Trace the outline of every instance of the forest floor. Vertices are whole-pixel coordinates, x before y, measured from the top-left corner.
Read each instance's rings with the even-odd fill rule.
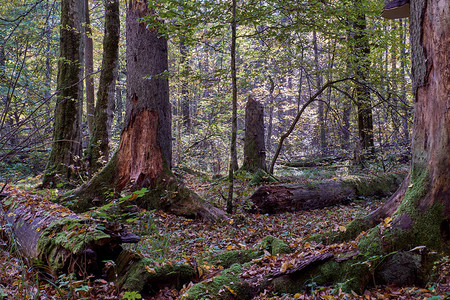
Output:
[[[266,255],[256,267],[251,269],[251,276],[256,276],[284,268],[290,263],[304,257],[305,253],[350,252],[356,249],[356,241],[325,246],[308,240],[311,235],[331,230],[338,232],[346,229],[343,227],[356,217],[365,215],[383,203],[387,199],[358,199],[348,204],[308,211],[273,215],[249,214],[244,212],[245,200],[257,187],[248,187],[248,179],[244,177],[237,180],[235,200],[236,212],[227,222],[216,224],[179,217],[160,211],[141,211],[136,215],[118,215],[109,217],[121,220],[129,224],[133,231],[142,237],[142,241],[137,244],[127,246],[161,265],[182,262],[196,265],[199,272],[197,281],[208,279],[220,272],[222,267],[209,264],[207,259],[218,253],[236,249],[249,249],[268,234],[281,239],[290,246],[292,253],[275,256]],[[101,279],[90,278],[82,280],[66,275],[51,279],[41,278],[32,266],[17,255],[12,245],[3,240],[0,246],[0,298],[11,299],[140,299],[124,297],[124,293],[117,290],[113,284]],[[434,280],[424,287],[411,287],[377,286],[367,290],[361,296],[354,293],[344,293],[338,285],[327,287],[319,286],[312,281],[308,285],[304,293],[277,295],[266,289],[253,299],[450,299],[450,259],[445,259],[436,264]],[[222,195],[226,195],[226,183],[205,177],[183,173],[183,178],[188,185],[202,196],[219,206],[225,207]],[[36,191],[31,188],[33,181],[28,180],[9,188],[8,192],[21,197],[35,195]],[[178,299],[194,283],[189,283],[181,291],[165,288],[149,299]],[[52,190],[37,191],[39,197],[53,198],[58,191]],[[294,178],[295,182],[309,180],[304,176]],[[314,174],[314,180],[323,174]]]

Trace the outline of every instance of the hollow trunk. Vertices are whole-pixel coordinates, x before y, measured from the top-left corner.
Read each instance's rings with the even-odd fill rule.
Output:
[[[43,180],[43,187],[53,187],[60,182],[67,182],[71,180],[77,179],[77,168],[81,154],[81,132],[80,127],[81,117],[82,87],[82,77],[83,71],[81,63],[83,55],[82,38],[82,23],[84,16],[84,0],[63,0],[61,4],[60,58],[58,62],[57,97],[52,144],[52,148]]]
[[[264,138],[264,108],[262,104],[249,96],[245,111],[245,126],[244,149],[244,160],[242,168],[253,172],[259,170],[266,170],[265,156],[266,157]]]
[[[105,3],[105,29],[103,43],[103,51],[102,68],[97,96],[97,101],[94,113],[93,126],[88,149],[88,156],[90,164],[90,172],[94,173],[102,167],[109,158],[109,142],[111,135],[111,129],[115,100],[114,98],[117,73],[120,32],[119,0],[107,0]]]

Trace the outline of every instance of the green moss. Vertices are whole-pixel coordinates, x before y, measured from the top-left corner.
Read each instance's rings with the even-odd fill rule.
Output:
[[[223,266],[225,269],[236,263],[243,264],[252,260],[258,258],[262,255],[262,251],[258,251],[254,249],[247,249],[243,250],[237,250],[225,251],[216,255],[211,259],[209,261],[211,264]]]
[[[355,258],[339,263],[333,260],[318,265],[313,265],[297,273],[283,276],[276,278],[271,282],[276,293],[289,293],[293,294],[331,284],[338,285],[344,290],[348,292],[352,290],[359,293],[363,292],[370,278],[370,267],[359,258]]]
[[[47,263],[51,269],[57,273],[64,270],[73,259],[82,255],[83,251],[88,247],[95,245],[101,245],[110,239],[110,236],[102,231],[90,228],[90,225],[81,220],[77,219],[66,218],[61,220],[54,222],[45,229],[39,239],[37,246],[38,252],[39,254],[38,259]]]
[[[249,286],[240,279],[240,275],[243,271],[242,266],[238,264],[234,264],[229,268],[223,271],[221,274],[216,276],[209,280],[196,284],[189,289],[182,295],[182,299],[232,299],[249,299],[251,295],[250,293]]]
[[[287,244],[283,241],[270,235],[269,235],[265,237],[254,247],[254,248],[262,250],[266,250],[272,254],[273,255],[283,254],[287,253],[291,253],[291,250],[288,244]]]
[[[273,183],[278,182],[280,181],[277,179],[272,175],[261,169],[259,169],[255,172],[254,172],[252,177],[249,183],[251,185],[258,185],[263,182],[269,183]]]
[[[194,268],[192,266],[184,264],[168,264],[161,266],[156,266],[154,261],[148,258],[140,257],[137,261],[132,264],[130,268],[123,277],[119,280],[118,285],[127,290],[132,291],[136,291],[142,293],[148,293],[152,294],[157,292],[162,286],[167,286],[178,289],[182,287],[182,285],[191,281],[195,274]]]

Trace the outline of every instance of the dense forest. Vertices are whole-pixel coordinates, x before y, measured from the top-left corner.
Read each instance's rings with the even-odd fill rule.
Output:
[[[282,0],[278,1],[206,0],[60,0],[0,0],[0,257],[0,297],[7,299],[443,299],[450,296],[450,103],[450,2],[439,0]]]

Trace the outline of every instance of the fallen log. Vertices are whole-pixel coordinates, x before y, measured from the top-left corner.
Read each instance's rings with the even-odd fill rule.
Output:
[[[62,273],[74,273],[78,275],[100,275],[104,265],[104,261],[117,259],[122,250],[121,243],[136,243],[141,239],[136,235],[127,231],[124,226],[93,219],[89,217],[76,214],[62,206],[41,198],[35,194],[18,190],[11,190],[5,199],[0,199],[0,221],[2,226],[6,228],[5,233],[10,243],[16,245],[21,254],[31,263],[35,263],[39,266],[44,266],[46,272],[55,275]]]
[[[316,209],[331,206],[348,202],[358,197],[373,196],[386,196],[394,192],[401,183],[407,173],[403,172],[390,173],[378,176],[357,176],[345,179],[337,179],[304,184],[292,184],[270,185],[260,187],[248,200],[252,202],[253,206],[249,210],[249,212],[260,213],[270,213],[268,214]]]

